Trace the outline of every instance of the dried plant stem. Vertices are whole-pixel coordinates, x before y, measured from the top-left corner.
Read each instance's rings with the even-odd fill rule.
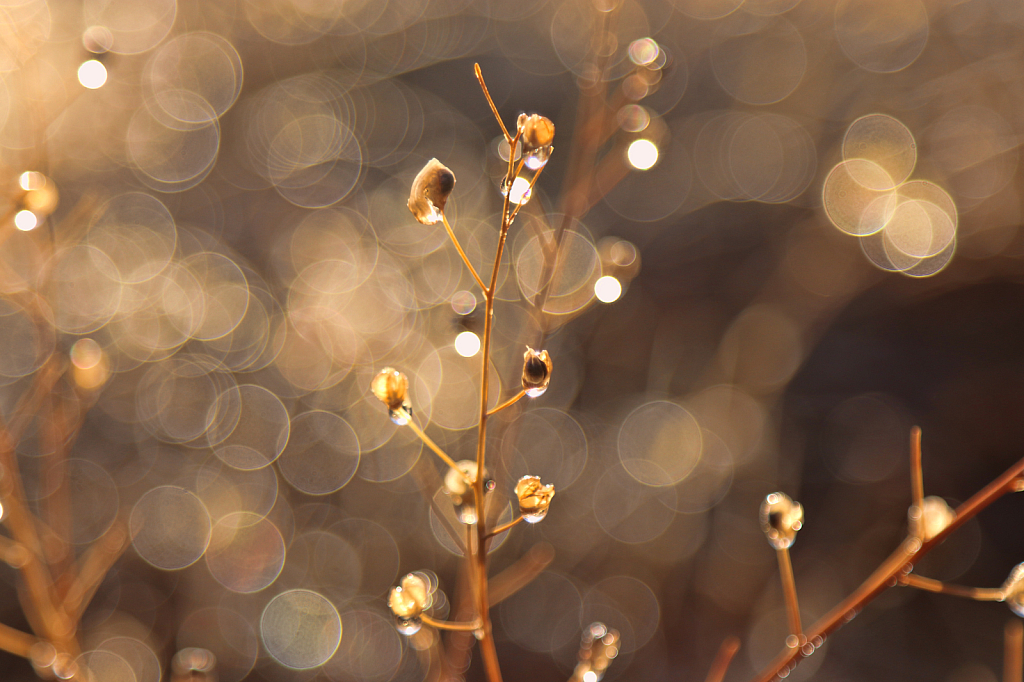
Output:
[[[106,574],[129,545],[129,532],[125,522],[117,521],[87,551],[81,561],[77,576],[71,583],[65,597],[65,607],[76,621],[81,617]]]
[[[494,606],[515,593],[527,585],[551,563],[554,557],[554,549],[548,542],[541,542],[534,546],[523,556],[513,564],[490,580],[490,606]]]
[[[412,416],[401,407],[395,412],[401,412],[407,421],[407,426],[441,459],[451,468],[459,474],[467,484],[472,485],[473,482],[466,473],[462,471],[450,457],[426,435],[420,427],[412,420]]]
[[[980,588],[944,583],[940,581],[911,573],[905,576],[898,578],[899,584],[927,591],[972,599],[978,601],[1002,601],[1005,596],[1002,588]]]
[[[736,637],[730,636],[723,641],[714,660],[706,678],[706,682],[722,682],[724,677],[733,658],[740,648],[740,640]]]
[[[473,485],[477,516],[477,542],[471,548],[471,560],[475,565],[475,578],[478,615],[481,622],[479,642],[487,677],[490,682],[501,682],[502,678],[493,637],[489,611],[486,541],[488,537],[484,505],[484,480],[486,444],[486,429],[488,414],[487,403],[489,379],[489,355],[492,332],[495,293],[502,255],[510,224],[509,193],[506,193],[503,201],[502,220],[489,285],[484,291],[485,307],[481,359],[481,372],[477,452],[477,475]],[[506,184],[510,186],[514,175],[515,152],[520,136],[510,138],[502,123],[502,129],[510,145]],[[478,64],[474,64],[475,72],[482,89],[499,123],[500,119],[488,92]]]
[[[487,532],[485,539],[490,539],[508,530],[523,521],[524,517],[520,516],[513,520],[498,526]]]
[[[799,610],[795,580],[788,548],[778,548],[777,555],[784,595],[790,634],[799,636],[803,634]]]
[[[454,622],[438,620],[432,618],[422,613],[420,618],[423,623],[435,629],[462,632],[472,632],[478,630],[480,626],[480,622]]]
[[[931,539],[921,543],[919,539],[909,537],[853,592],[806,631],[807,639],[813,642],[818,638],[825,638],[851,619],[865,606],[912,569],[913,565],[953,532],[1003,495],[1016,490],[1015,482],[1024,472],[1024,458],[1016,463],[956,509],[956,517],[948,526]],[[798,647],[784,650],[763,670],[754,678],[755,682],[769,682],[780,677],[780,671],[791,670],[806,654]]]
[[[1003,682],[1022,682],[1024,678],[1024,623],[1015,618],[1006,624],[1004,631],[1004,655]]]
[[[917,529],[918,538],[923,540],[924,525],[922,517],[924,512],[923,502],[924,498],[923,475],[921,445],[921,429],[916,426],[911,429],[911,461],[912,505],[911,516],[918,519],[918,523],[912,525]]]
[[[546,165],[539,168],[530,180],[528,189],[524,196],[531,194],[538,179],[546,166]],[[528,202],[524,201],[517,205],[509,218],[510,224],[518,214],[521,208]]]
[[[524,397],[526,394],[525,390],[520,390],[518,393],[504,402],[488,411],[486,415],[490,416],[507,408],[514,404]]]
[[[469,260],[459,241],[456,237],[450,225],[444,212],[441,212],[442,221],[447,232],[461,258],[482,291],[486,292],[487,288],[485,284]]]
[[[24,658],[29,658],[31,647],[39,641],[37,638],[32,635],[10,627],[0,623],[0,649]]]
[[[490,95],[482,74],[482,72],[478,63],[474,63],[474,70],[476,77],[495,118],[499,125],[505,138],[506,142],[511,142],[512,138],[508,132],[504,124]],[[514,155],[510,150],[510,158]]]

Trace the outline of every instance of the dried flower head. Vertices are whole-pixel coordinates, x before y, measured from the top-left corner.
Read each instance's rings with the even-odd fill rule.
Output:
[[[540,521],[546,516],[551,500],[555,493],[553,485],[543,485],[540,478],[535,476],[524,476],[518,482],[515,488],[515,492],[519,502],[520,511],[524,520],[530,523],[536,523]]]
[[[1015,566],[1002,586],[1003,600],[1016,615],[1024,618],[1024,562]]]
[[[471,482],[476,482],[477,468],[476,462],[469,460],[463,460],[455,463],[459,470],[449,469],[444,478],[444,489],[451,499],[460,522],[470,525],[477,523],[477,514],[474,499],[473,489],[467,479]],[[486,469],[484,475],[484,492],[489,492],[494,489],[494,481],[489,478]]]
[[[524,356],[524,363],[522,377],[522,386],[528,397],[537,397],[541,395],[547,390],[553,366],[552,361],[546,349],[538,352],[528,346]]]
[[[371,380],[371,392],[388,407],[391,418],[396,424],[403,425],[407,422],[408,416],[411,412],[411,405],[408,400],[408,379],[400,372],[390,367],[386,367]]]
[[[521,140],[526,151],[549,146],[553,143],[555,127],[552,121],[546,117],[536,114],[528,115],[524,113],[518,117],[517,126],[521,134]]]
[[[410,573],[403,578],[399,586],[393,587],[389,595],[388,606],[397,617],[404,619],[417,618],[429,605],[430,596],[426,582],[419,576],[414,573]]]
[[[552,144],[555,131],[554,125],[550,119],[536,114],[529,115],[521,114],[517,123],[524,152],[525,165],[532,170],[537,170],[546,165],[553,149]]]
[[[456,180],[452,171],[439,162],[436,158],[432,158],[419,172],[413,182],[408,203],[408,207],[418,222],[425,224],[434,224],[442,220],[441,214],[444,210],[449,196],[453,191]]]
[[[760,523],[769,543],[776,549],[785,549],[791,546],[795,540],[796,533],[802,528],[804,516],[802,506],[783,493],[776,492],[767,495],[760,509]]]
[[[923,499],[923,509],[919,510],[913,507],[909,510],[908,515],[911,534],[926,541],[932,539],[946,528],[956,517],[956,513],[946,502],[943,498],[936,496],[929,496]]]

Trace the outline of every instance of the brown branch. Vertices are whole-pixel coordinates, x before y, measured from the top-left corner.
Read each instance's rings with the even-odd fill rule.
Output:
[[[1015,618],[1006,624],[1004,631],[1004,659],[1003,682],[1022,682],[1024,678],[1024,625],[1019,619]]]
[[[723,641],[709,671],[706,682],[722,682],[724,677],[733,658],[740,648],[740,640],[736,637],[730,636]]]
[[[0,623],[0,649],[24,658],[29,658],[31,649],[39,640],[32,635]]]
[[[967,598],[979,601],[1003,601],[1005,594],[1001,588],[980,588],[951,584],[928,578],[911,573],[897,579],[900,585],[911,587],[925,591]]]
[[[129,545],[129,534],[127,525],[118,519],[87,551],[80,562],[77,578],[70,584],[65,597],[65,607],[76,623],[86,609],[99,586],[111,568]]]
[[[799,637],[802,633],[802,629],[794,575],[788,548],[778,548],[777,554],[784,595],[790,634]]]
[[[911,458],[912,506],[911,516],[918,519],[918,523],[914,524],[919,538],[923,540],[924,526],[923,518],[924,510],[924,496],[921,441],[921,429],[916,426],[911,429]]]
[[[517,561],[490,580],[490,605],[494,606],[514,594],[527,585],[549,566],[553,560],[555,554],[553,546],[546,542],[542,542],[535,545]]]
[[[813,649],[813,642],[827,637],[855,616],[861,609],[912,569],[913,565],[944,540],[953,532],[1003,495],[1015,490],[1014,483],[1024,472],[1024,458],[1016,463],[956,509],[956,518],[936,536],[923,543],[915,538],[908,538],[852,593],[807,630],[805,634]],[[808,654],[800,647],[784,649],[775,659],[754,678],[755,682],[769,682],[779,677],[779,673],[784,669],[790,670]]]

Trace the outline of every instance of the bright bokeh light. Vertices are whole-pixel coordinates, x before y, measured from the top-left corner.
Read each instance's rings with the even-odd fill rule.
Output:
[[[597,682],[598,678],[597,674],[591,670],[585,672],[583,676],[584,682]]]
[[[658,161],[659,153],[657,146],[649,140],[645,139],[638,139],[631,143],[627,150],[627,157],[630,164],[635,168],[641,170],[647,170],[654,166]]]
[[[26,191],[41,189],[46,183],[46,178],[41,173],[32,171],[26,171],[19,176],[19,186]]]
[[[594,289],[596,297],[603,303],[610,303],[615,301],[621,296],[622,290],[620,282],[614,276],[602,276],[595,282]]]
[[[16,213],[14,218],[15,226],[22,231],[29,231],[38,226],[38,220],[36,216],[32,211],[26,210],[21,210]]]
[[[89,89],[97,89],[103,86],[107,80],[107,71],[104,65],[97,60],[87,60],[81,64],[78,70],[78,79],[83,86]]]
[[[477,354],[480,350],[481,342],[477,334],[471,331],[463,331],[457,335],[454,344],[457,353],[464,357],[471,357]]]
[[[529,181],[522,177],[517,177],[513,182],[509,196],[509,201],[514,204],[521,204],[529,202],[532,192],[530,186]]]

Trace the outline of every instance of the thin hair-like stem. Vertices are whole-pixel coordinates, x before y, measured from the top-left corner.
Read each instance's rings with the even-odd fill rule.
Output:
[[[536,183],[539,177],[546,166],[546,165],[539,168],[531,179],[528,186],[527,194],[531,194]],[[510,224],[518,214],[521,209],[527,202],[524,201],[516,206],[511,215],[509,220]]]
[[[524,517],[520,516],[509,522],[501,525],[500,525],[487,532],[484,539],[489,539],[496,536],[501,533],[506,531],[523,521]]]
[[[779,548],[777,552],[780,574],[784,595],[790,634],[799,636],[803,634],[794,576],[788,548]]]
[[[421,614],[420,618],[423,623],[435,629],[462,632],[473,632],[479,629],[481,623],[477,622],[452,622],[433,619],[425,614]]]
[[[128,528],[124,522],[118,521],[88,549],[81,561],[81,567],[77,572],[77,576],[71,583],[64,600],[65,606],[72,618],[77,624],[99,586],[110,569],[130,544]]]
[[[740,648],[740,640],[734,636],[730,636],[723,641],[714,660],[706,678],[706,682],[722,682],[724,677],[733,658]]]
[[[526,395],[525,389],[520,391],[518,393],[504,402],[488,411],[486,415],[490,416],[507,408],[516,403]]]
[[[407,426],[443,461],[460,475],[467,484],[472,485],[473,482],[466,473],[462,471],[450,457],[426,435],[423,431],[412,419],[411,415],[400,407],[396,412],[400,411],[407,420]],[[479,476],[476,478],[483,478]]]
[[[461,258],[482,291],[486,293],[487,287],[469,260],[460,243],[456,237],[443,210],[441,212],[442,221],[447,232]]]
[[[1024,678],[1024,624],[1019,619],[1015,618],[1006,624],[1004,631],[1004,655],[1003,682],[1022,682]]]
[[[1005,594],[1001,588],[979,588],[946,583],[911,573],[898,579],[899,584],[930,592],[962,597],[978,601],[1003,601]]]
[[[39,641],[35,636],[21,631],[1,623],[0,624],[0,649],[24,658],[30,658],[31,647]]]
[[[490,580],[490,603],[492,607],[514,594],[527,585],[541,573],[553,561],[555,553],[553,546],[546,542],[542,542],[535,545],[523,556],[513,564]]]
[[[924,496],[921,441],[922,432],[920,428],[916,426],[911,429],[911,471],[912,493],[912,504],[915,509],[918,522],[914,526],[917,530],[918,537],[923,539],[924,526],[923,519],[924,508],[923,504]]]
[[[507,142],[511,142],[512,138],[508,132],[499,114],[487,87],[483,77],[482,72],[478,63],[474,63],[474,68],[475,74],[485,97],[498,123]]]

